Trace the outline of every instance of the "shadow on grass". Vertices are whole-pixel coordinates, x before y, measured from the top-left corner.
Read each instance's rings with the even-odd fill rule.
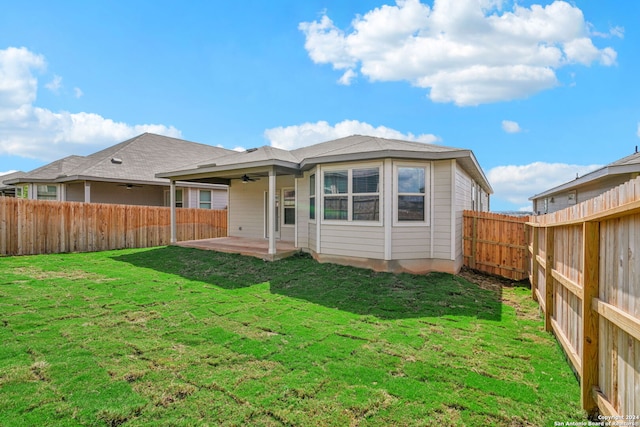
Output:
[[[453,316],[463,316],[491,320],[501,320],[501,290],[494,291],[483,289],[458,276],[442,273],[432,273],[425,275],[378,273],[369,270],[330,264],[321,264],[303,254],[274,262],[267,262],[252,257],[195,249],[170,246],[116,256],[112,258],[142,268],[149,268],[166,273],[178,275],[187,279],[205,282],[226,289],[236,289],[269,282],[271,293],[307,301],[312,303],[361,315],[370,315],[383,319]]]

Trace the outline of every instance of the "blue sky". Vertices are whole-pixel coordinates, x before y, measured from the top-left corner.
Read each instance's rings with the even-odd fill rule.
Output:
[[[630,154],[640,142],[640,55],[639,2],[455,0],[353,1],[334,0],[218,1],[27,1],[3,2],[0,17],[0,173],[16,170],[27,171],[70,154],[86,155],[146,131],[150,131],[232,149],[269,145],[292,148],[357,133],[377,135],[472,149],[493,186],[492,211],[528,209],[530,196]]]

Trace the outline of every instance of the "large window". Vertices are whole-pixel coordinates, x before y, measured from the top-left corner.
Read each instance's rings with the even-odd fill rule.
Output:
[[[426,185],[427,171],[425,167],[411,166],[399,166],[396,168],[397,184],[397,195],[396,218],[398,222],[426,222]]]
[[[295,225],[295,189],[283,189],[283,204],[284,216],[283,214],[284,225]]]
[[[53,185],[37,185],[37,200],[57,200],[57,186]]]
[[[335,170],[328,170],[323,173],[324,219],[329,220],[358,221],[379,221],[380,203],[380,167],[370,167],[368,168],[359,168]]]
[[[211,209],[212,205],[212,195],[210,190],[199,190],[199,208],[204,209]]]

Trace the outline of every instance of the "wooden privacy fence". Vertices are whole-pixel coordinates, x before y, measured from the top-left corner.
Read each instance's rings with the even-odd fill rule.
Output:
[[[530,278],[533,296],[539,303],[545,317],[545,328],[554,333],[580,378],[582,407],[591,414],[597,410],[602,414],[612,416],[640,416],[640,179],[637,178],[600,196],[564,210],[533,218],[529,224]]]
[[[0,197],[0,255],[20,255],[74,252],[86,252],[128,248],[139,248],[170,244],[170,208],[142,206],[30,200],[4,197]],[[221,237],[227,235],[227,210],[176,209],[177,241]]]
[[[464,229],[463,248],[464,264],[468,267],[494,275],[498,275],[514,280],[525,280],[528,276],[527,259],[528,261],[527,244],[525,236],[525,227],[529,217],[518,217],[485,212],[463,211]]]

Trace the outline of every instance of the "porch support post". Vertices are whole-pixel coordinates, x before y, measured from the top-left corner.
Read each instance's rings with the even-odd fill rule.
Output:
[[[91,183],[88,181],[84,181],[84,202],[86,203],[90,203],[91,201]]]
[[[176,222],[176,185],[174,180],[170,180],[170,198],[169,196],[170,203],[170,243],[174,245],[177,241]]]
[[[276,178],[275,170],[273,167],[269,170],[268,193],[268,232],[269,240],[268,255],[276,255],[275,225],[276,218],[275,211]]]

